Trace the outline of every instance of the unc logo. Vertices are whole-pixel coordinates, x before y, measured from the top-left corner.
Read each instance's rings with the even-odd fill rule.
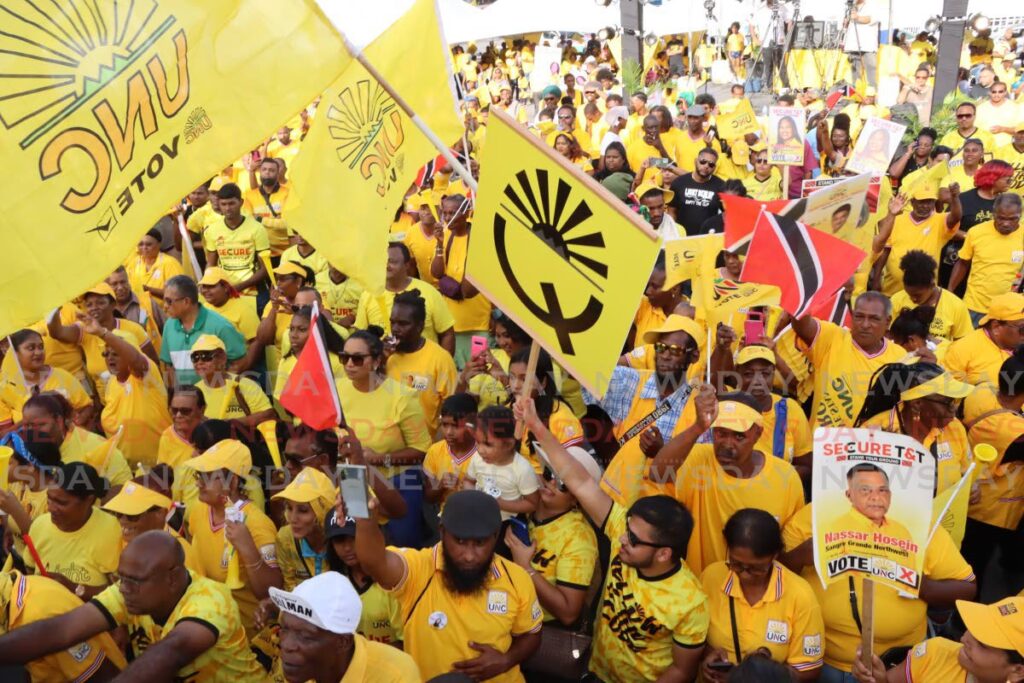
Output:
[[[436,630],[442,630],[447,626],[448,618],[444,612],[440,611],[434,611],[428,617],[428,624]]]
[[[788,625],[785,621],[768,620],[767,625],[765,638],[768,642],[776,644],[786,644],[788,641]]]
[[[403,125],[403,115],[395,102],[375,80],[367,78],[341,91],[328,107],[325,114],[330,122],[328,130],[337,144],[336,151],[339,159],[350,170],[358,169],[363,180],[378,179],[376,190],[379,196],[384,197],[404,165],[404,155],[400,151],[405,139]]]

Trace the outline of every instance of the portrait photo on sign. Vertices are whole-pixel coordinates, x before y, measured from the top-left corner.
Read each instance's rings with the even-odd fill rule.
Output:
[[[804,135],[806,115],[805,110],[798,108],[772,107],[769,110],[768,137],[768,145],[769,163],[776,165],[802,165],[804,161]]]
[[[853,574],[869,578],[915,597],[920,589],[925,549],[931,528],[933,491],[935,479],[934,456],[917,441],[904,435],[867,429],[819,428],[814,436],[812,493],[815,567],[824,586]]]
[[[905,132],[906,126],[901,124],[876,118],[869,118],[860,133],[851,156],[845,167],[847,172],[885,174]]]

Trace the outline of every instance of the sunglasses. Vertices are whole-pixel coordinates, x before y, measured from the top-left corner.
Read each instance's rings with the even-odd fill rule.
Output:
[[[716,162],[715,160],[710,160],[704,159],[706,160],[699,160],[698,159],[697,164],[707,166],[713,166],[717,163]]]
[[[200,362],[212,362],[215,356],[215,352],[211,351],[199,351],[191,354],[191,359],[193,363]]]
[[[956,118],[959,119],[966,119],[973,118],[975,115],[972,113],[967,113],[963,114],[956,114]]]
[[[344,352],[339,353],[339,358],[343,365],[347,365],[350,361],[355,367],[361,367],[364,363],[366,359],[372,357],[372,354],[352,354]]]
[[[675,344],[667,344],[659,342],[654,344],[655,353],[669,353],[680,358],[690,350]]]
[[[755,165],[756,164],[767,164],[769,159],[765,158],[758,158],[754,160]]]
[[[626,534],[629,545],[634,547],[645,546],[655,548],[660,548],[665,546],[658,544],[641,540],[626,523]]]
[[[168,411],[173,415],[189,416],[193,414],[194,409],[190,407],[177,407],[171,406]]]
[[[557,478],[555,474],[548,468],[545,467],[542,474],[543,479],[545,482],[549,482],[553,480],[558,484],[558,490],[564,493],[569,491],[564,482]]]

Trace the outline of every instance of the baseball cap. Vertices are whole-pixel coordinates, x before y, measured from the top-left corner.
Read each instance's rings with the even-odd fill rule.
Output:
[[[143,485],[130,481],[124,485],[118,494],[101,506],[106,511],[128,515],[138,515],[144,513],[153,508],[169,509],[174,505],[171,499]]]
[[[219,442],[202,454],[188,461],[190,466],[197,472],[207,473],[225,469],[240,477],[248,476],[252,467],[252,461],[251,454],[248,448],[238,440],[228,439]]]
[[[559,99],[562,95],[562,90],[557,86],[553,85],[549,85],[542,90],[541,95],[541,99],[553,96]]]
[[[636,189],[634,193],[637,198],[639,199],[652,190],[657,190],[662,192],[666,203],[670,203],[674,197],[674,192],[661,186],[658,184],[651,182],[642,182]]]
[[[581,464],[594,481],[600,482],[603,474],[602,469],[593,456],[584,448],[577,446],[571,446],[566,449],[569,454],[579,463]]]
[[[756,344],[752,344],[743,347],[736,353],[735,360],[735,365],[740,366],[755,360],[762,360],[770,363],[775,366],[776,360],[773,350],[765,346]]]
[[[957,399],[966,397],[974,391],[974,386],[958,380],[949,373],[943,373],[921,384],[901,392],[900,401],[906,401],[921,398],[934,394]]]
[[[628,108],[624,106],[616,106],[610,108],[605,115],[605,121],[610,125],[616,123],[620,119],[628,119],[629,115]]]
[[[348,537],[354,537],[356,534],[356,524],[354,518],[348,517],[344,518],[339,525],[336,510],[332,510],[327,516],[325,522],[325,536],[328,541],[335,538]]]
[[[584,93],[589,92],[600,92],[602,88],[601,84],[596,81],[588,81],[584,86],[583,91]]]
[[[306,271],[300,264],[290,261],[283,261],[272,271],[277,275],[296,275],[305,279],[308,276]]]
[[[302,469],[296,477],[281,491],[273,495],[272,499],[288,500],[297,503],[308,503],[318,499],[325,499],[332,503],[336,496],[336,489],[330,478],[320,470],[312,467],[307,467]]]
[[[291,592],[271,587],[269,592],[271,600],[282,611],[312,624],[321,629],[337,634],[354,634],[359,623],[362,610],[361,599],[349,580],[339,572],[329,571],[303,581]]]
[[[763,420],[762,415],[750,407],[737,401],[721,401],[718,406],[718,414],[712,425],[713,428],[722,428],[737,432],[747,432],[753,425],[762,426]]]
[[[695,343],[702,337],[704,333],[698,323],[694,320],[678,314],[671,314],[660,327],[645,332],[643,338],[644,343],[651,344],[655,343],[659,340],[661,335],[673,332],[682,331],[687,333]]]
[[[991,321],[1015,321],[1024,320],[1024,295],[1011,292],[992,297],[987,313],[979,322],[979,326],[983,325]]]
[[[704,116],[708,113],[706,105],[700,104],[693,104],[687,108],[686,113],[685,111],[686,116]]]
[[[190,350],[191,352],[220,350],[225,351],[226,347],[223,341],[215,335],[207,334],[203,334],[194,342]]]
[[[1024,597],[1014,596],[989,605],[961,600],[956,601],[957,608],[968,631],[982,644],[996,649],[1015,651],[1024,656]]]
[[[447,532],[460,539],[479,539],[486,538],[497,533],[501,526],[501,515],[497,501],[492,497],[482,491],[474,490],[463,490],[452,493],[447,499],[439,522]]]
[[[231,283],[231,281],[226,271],[218,266],[212,266],[207,268],[202,277],[197,284],[200,285],[215,285],[222,281]]]
[[[911,198],[917,200],[933,200],[938,198],[938,188],[936,183],[926,181],[917,183],[911,194]]]
[[[114,292],[111,286],[105,282],[100,282],[86,291],[86,294],[106,295],[112,298],[115,298]]]

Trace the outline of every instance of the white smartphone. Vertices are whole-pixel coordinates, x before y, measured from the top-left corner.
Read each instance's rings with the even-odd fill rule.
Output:
[[[370,517],[368,506],[369,493],[367,468],[361,465],[339,464],[336,471],[337,475],[337,481],[348,517],[366,519]]]

